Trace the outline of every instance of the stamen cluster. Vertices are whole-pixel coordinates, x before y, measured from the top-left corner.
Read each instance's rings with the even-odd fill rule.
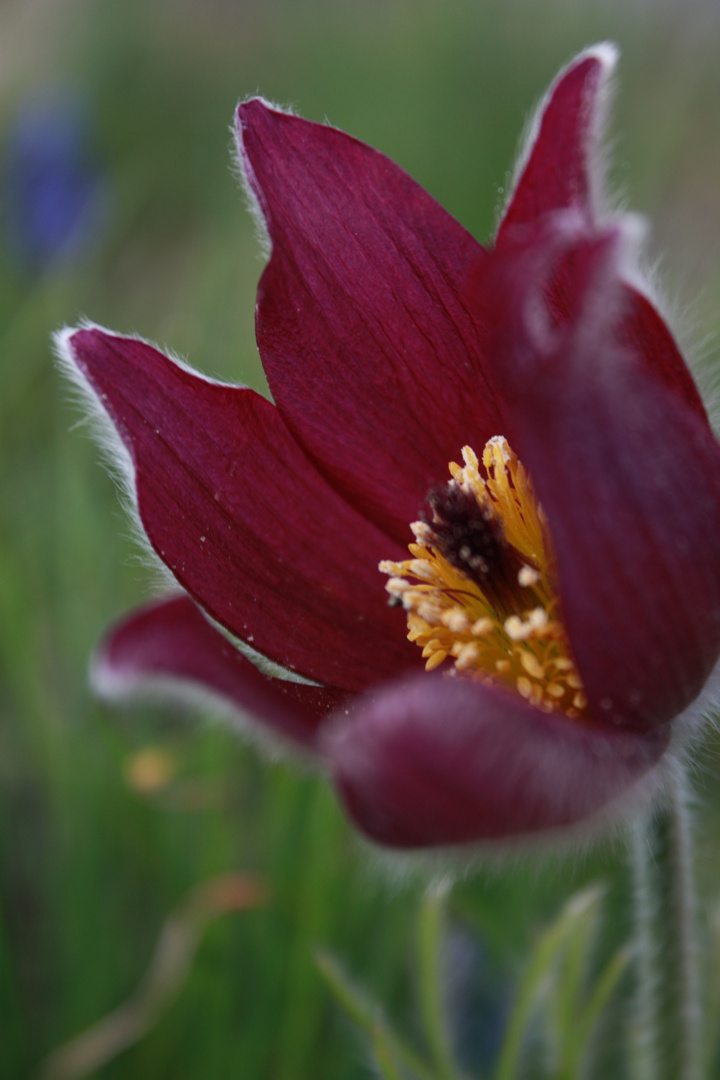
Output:
[[[408,546],[413,558],[400,562],[382,561],[379,569],[390,576],[386,587],[393,601],[406,608],[409,639],[422,647],[427,670],[435,670],[449,659],[454,662],[448,673],[506,685],[544,711],[561,710],[571,716],[582,716],[587,702],[561,619],[554,577],[554,562],[544,514],[536,499],[528,475],[504,438],[496,436],[485,445],[482,462],[486,475],[481,477],[479,460],[469,445],[462,449],[464,465],[450,463],[451,482],[428,495],[429,513],[411,526],[416,542]]]

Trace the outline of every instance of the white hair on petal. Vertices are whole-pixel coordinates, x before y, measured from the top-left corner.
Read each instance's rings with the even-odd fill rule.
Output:
[[[619,271],[624,280],[651,303],[665,323],[681,355],[691,371],[707,410],[713,429],[720,434],[720,372],[715,365],[709,365],[709,341],[700,337],[701,321],[683,297],[669,295],[662,270],[663,256],[648,257],[645,242],[651,231],[646,221],[645,234],[632,250],[632,258],[623,261]],[[601,88],[589,147],[591,191],[591,208],[598,224],[604,227],[612,217],[639,216],[629,210],[629,199],[623,190],[608,192],[607,178],[609,162],[613,159],[613,142],[604,137],[609,102],[611,98],[613,69],[619,54],[613,43],[605,43],[582,53],[560,73],[540,106],[542,110],[556,83],[570,67],[586,56],[596,54],[601,58],[606,49],[611,54],[610,63],[606,60],[605,77]],[[542,112],[535,120],[539,125]]]
[[[366,854],[368,862],[391,887],[400,888],[408,882],[435,880],[465,880],[479,871],[489,875],[516,871],[540,873],[551,863],[555,868],[560,860],[570,868],[582,872],[591,857],[599,853],[626,852],[633,822],[641,815],[651,813],[666,800],[668,762],[661,760],[626,791],[590,817],[571,825],[520,835],[450,846],[411,850],[399,850],[379,847],[359,832],[355,842]]]
[[[548,104],[558,85],[568,72],[586,59],[597,58],[602,66],[602,75],[593,110],[587,150],[591,208],[599,218],[604,217],[608,209],[605,205],[604,184],[607,171],[607,161],[605,147],[602,141],[611,94],[612,77],[619,55],[618,47],[610,42],[602,42],[584,50],[559,72],[527,121],[520,139],[520,148],[504,204],[500,209],[498,224],[514,198],[517,186],[530,158],[538,137],[543,116]]]
[[[69,399],[83,410],[85,418],[74,425],[75,430],[85,422],[93,441],[99,446],[101,462],[115,484],[120,502],[130,524],[130,537],[141,554],[141,561],[167,586],[177,587],[175,580],[151,547],[138,513],[135,468],[130,454],[96,391],[75,360],[70,343],[71,337],[79,330],[103,329],[85,318],[77,326],[64,328],[54,333],[52,337],[56,360],[70,390]]]
[[[610,253],[613,280],[627,280],[636,274],[638,254],[647,231],[647,220],[639,214],[624,213],[607,220],[600,235],[616,233],[617,239]],[[587,238],[587,225],[580,211],[571,208],[554,211],[551,215],[556,239],[556,253],[563,250],[563,245],[571,245],[577,240]],[[530,305],[526,313],[527,327],[531,339],[541,351],[552,348],[555,339],[564,333],[551,321],[546,308]],[[608,318],[615,309],[612,305],[608,310],[607,288],[601,291],[602,312],[590,312],[593,338],[598,317]],[[619,313],[624,303],[619,290],[615,290],[614,303]],[[586,304],[592,305],[593,295],[590,291]]]
[[[711,334],[702,335],[701,317],[679,295],[669,296],[662,274],[662,266],[665,256],[657,256],[650,262],[639,244],[633,252],[633,258],[624,261],[619,270],[623,280],[649,301],[658,313],[692,375],[704,404],[712,427],[716,434],[720,434],[720,374],[711,351],[715,343]]]
[[[624,791],[587,818],[573,824],[539,832],[461,845],[406,851],[379,848],[361,834],[358,838],[358,845],[366,851],[384,879],[392,886],[400,888],[406,881],[427,880],[428,873],[439,880],[450,878],[463,879],[480,868],[485,872],[503,872],[507,869],[536,869],[539,873],[547,863],[560,857],[581,868],[589,856],[598,851],[626,851],[631,842],[633,825],[644,816],[649,820],[668,800],[669,787],[679,767],[699,771],[699,756],[709,733],[717,727],[720,720],[720,659],[714,667],[699,696],[673,720],[671,742],[663,757]]]
[[[676,736],[673,743],[683,753],[696,748],[703,740],[709,728],[717,724],[720,713],[720,660],[718,660],[699,695],[673,722],[674,729]]]
[[[699,757],[709,733],[720,726],[720,664],[718,660],[696,699],[672,721],[671,741],[663,757],[624,791],[591,815],[571,825],[500,839],[424,850],[406,851],[379,848],[361,834],[357,841],[391,887],[401,887],[408,881],[427,880],[428,873],[438,881],[453,877],[462,879],[478,869],[491,873],[516,868],[537,868],[539,873],[549,858],[561,857],[581,866],[590,854],[598,850],[626,850],[632,839],[633,823],[644,816],[649,820],[668,801],[670,787],[678,769],[700,771]],[[624,235],[618,250],[619,274],[639,289],[641,281],[636,260],[646,229],[646,222],[640,215],[624,214],[613,222]]]
[[[369,865],[377,868],[380,879],[395,889],[415,880],[427,881],[428,875],[437,880],[463,879],[479,869],[490,873],[516,869],[541,871],[551,859],[561,858],[580,870],[591,855],[598,851],[626,851],[632,839],[633,826],[644,816],[649,820],[668,801],[670,785],[679,768],[698,768],[699,754],[710,731],[717,727],[720,716],[720,659],[714,667],[699,696],[672,721],[672,737],[668,748],[660,760],[626,789],[588,817],[565,826],[490,840],[404,851],[380,847],[359,833],[356,842],[369,856]],[[343,724],[336,714],[335,725]]]
[[[518,156],[509,190],[499,216],[500,221],[512,201],[518,184],[536,143],[545,110],[558,84],[573,67],[590,57],[596,57],[602,64],[601,82],[594,103],[587,148],[590,207],[597,224],[605,227],[613,217],[627,214],[627,200],[619,193],[608,194],[607,185],[608,166],[612,156],[605,132],[608,108],[612,95],[612,77],[620,53],[614,43],[604,42],[586,49],[575,57],[555,78],[532,115],[521,140],[522,148]],[[720,372],[716,366],[708,363],[708,340],[698,340],[698,320],[693,317],[686,303],[669,298],[661,279],[659,259],[649,262],[639,243],[633,246],[631,258],[624,259],[620,271],[625,281],[648,300],[672,329],[671,333],[697,384],[714,430],[720,433]]]
[[[698,339],[695,348],[695,355],[690,357],[689,362],[707,411],[710,423],[717,437],[720,437],[720,367],[717,362],[718,337],[716,331],[708,331],[704,337]]]
[[[149,702],[153,704],[174,702],[193,711],[197,710],[228,726],[273,761],[292,760],[294,764],[317,768],[318,763],[312,754],[297,741],[257,719],[249,709],[243,709],[227,697],[196,680],[179,676],[162,676],[125,670],[121,671],[96,655],[91,659],[89,674],[91,686],[98,696],[113,703]]]
[[[152,547],[138,512],[135,465],[99,395],[75,360],[69,340],[79,329],[98,330],[112,337],[120,336],[84,319],[78,327],[67,327],[54,334],[54,343],[58,364],[86,415],[92,435],[100,447],[102,460],[117,487],[120,500],[131,524],[130,537],[139,548],[142,565],[151,572],[153,589],[159,594],[178,591],[178,581]],[[205,618],[240,652],[266,676],[309,685],[320,685],[265,657],[250,644],[239,639],[204,611]],[[123,686],[127,685],[127,694],[135,694],[134,684],[126,682],[114,674],[109,666],[93,661],[91,668],[91,682],[101,695],[116,699],[124,696]],[[149,676],[143,679],[142,692],[161,697],[188,698],[187,685],[178,687],[173,679],[156,680]],[[181,369],[211,385],[229,385],[197,372],[182,359],[163,349],[164,353]],[[157,346],[134,334],[131,338],[153,348]],[[203,696],[198,688],[195,697]],[[155,692],[151,689],[154,683],[158,684]],[[233,708],[226,703],[224,711]]]
[[[235,119],[230,129],[233,141],[232,170],[240,185],[245,197],[247,208],[253,220],[262,258],[269,259],[272,252],[272,244],[267,225],[267,215],[262,203],[262,193],[250,161],[244,149],[242,126],[238,121],[237,114],[240,106],[251,101],[258,101],[267,108],[282,115],[296,115],[292,107],[283,107],[271,102],[258,94],[253,94],[239,102],[235,111]]]
[[[634,264],[623,267],[623,275],[626,281],[649,300],[662,317],[693,377],[703,401],[712,427],[716,434],[720,436],[720,369],[716,362],[717,333],[704,330],[702,317],[698,309],[701,301],[700,296],[690,303],[681,296],[679,288],[675,286],[674,295],[669,295],[662,268],[667,257],[666,253],[656,256],[651,262],[639,248]]]
[[[400,885],[407,879],[434,877],[440,879],[464,879],[478,870],[503,872],[507,870],[535,868],[539,873],[551,860],[564,859],[574,866],[582,868],[590,857],[599,851],[626,850],[632,825],[639,815],[652,813],[667,800],[668,770],[675,767],[678,750],[672,756],[668,753],[626,789],[592,814],[572,824],[493,839],[406,850],[380,847],[359,832],[356,841],[393,885]]]
[[[129,451],[123,442],[102,399],[75,359],[70,342],[71,337],[80,330],[97,330],[113,338],[129,338],[162,352],[181,369],[210,385],[229,385],[196,371],[182,359],[137,335],[120,335],[84,318],[77,327],[64,327],[53,335],[54,350],[58,365],[72,391],[71,395],[85,412],[90,432],[100,449],[102,462],[116,484],[121,504],[127,515],[130,525],[130,536],[140,552],[142,564],[151,571],[153,588],[159,593],[178,589],[178,582],[172,573],[152,547],[138,512],[136,484],[136,469]]]

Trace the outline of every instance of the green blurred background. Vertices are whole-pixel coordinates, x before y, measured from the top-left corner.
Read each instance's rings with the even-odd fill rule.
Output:
[[[188,980],[147,1036],[102,1069],[102,1078],[326,1080],[372,1074],[366,1052],[331,1000],[313,962],[312,948],[325,946],[341,957],[413,1034],[414,920],[425,873],[395,872],[352,836],[324,782],[263,758],[226,727],[175,708],[110,709],[94,700],[85,681],[88,657],[107,622],[147,595],[153,586],[89,433],[51,359],[49,332],[81,316],[162,343],[210,375],[265,387],[253,335],[254,289],[263,265],[231,166],[229,129],[236,100],[257,91],[315,120],[327,120],[387,152],[424,185],[483,242],[490,236],[524,120],[560,65],[587,43],[612,37],[622,48],[611,185],[653,221],[652,256],[665,252],[662,275],[691,341],[712,360],[711,338],[720,325],[720,70],[720,22],[710,5],[499,1],[290,3],[2,0],[0,12],[0,605],[0,1077],[31,1077],[46,1054],[117,1006],[139,984],[165,919],[192,886],[227,871],[251,872],[267,882],[270,897],[261,908],[218,918],[201,942]],[[609,883],[605,937],[615,943],[626,933],[626,885],[620,848],[580,859],[474,868],[453,891],[450,959],[455,1021],[469,1067],[480,1068],[491,1058],[515,978],[535,934],[571,889],[600,876]],[[718,825],[715,751],[710,748],[699,775],[707,823],[702,873],[716,893]]]

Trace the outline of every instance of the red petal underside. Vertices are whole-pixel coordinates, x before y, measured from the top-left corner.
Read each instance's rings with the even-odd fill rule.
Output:
[[[647,297],[628,284],[621,283],[622,296],[620,321],[616,333],[623,347],[632,351],[642,366],[651,374],[659,378],[673,393],[681,398],[708,426],[707,413],[691,374],[666,324]],[[547,301],[553,316],[560,325],[570,322],[577,316],[578,297],[582,292],[578,285],[578,275],[582,276],[582,267],[578,267],[574,258],[570,256],[561,260],[546,290]]]
[[[497,338],[493,347],[505,357],[500,377],[506,381],[512,443],[529,472],[548,519],[555,550],[564,619],[595,718],[647,730],[675,717],[698,695],[720,653],[720,450],[705,421],[617,344],[615,330],[618,288],[614,268],[614,236],[608,233],[603,246],[595,233],[590,242],[576,241],[574,257],[586,290],[576,319],[562,329],[539,329],[533,294],[543,287],[537,250],[531,258],[508,256],[504,293],[495,292]]]
[[[628,298],[626,311],[621,323],[619,334],[622,343],[631,348],[649,370],[654,371],[670,390],[679,397],[709,425],[704,404],[689,370],[666,324],[648,298],[630,286],[625,286]]]
[[[495,246],[501,247],[507,234],[516,227],[535,222],[546,213],[561,209],[577,209],[587,215],[588,222],[593,219],[592,199],[594,195],[591,156],[595,148],[600,120],[599,112],[604,88],[615,61],[615,51],[609,46],[601,46],[599,50],[580,55],[559,77],[551,88],[537,120],[537,131],[498,230]]]
[[[593,178],[599,167],[593,160],[601,133],[602,111],[607,80],[614,65],[614,55],[610,46],[601,46],[598,50],[583,54],[566,69],[551,88],[538,121],[537,134],[498,231],[496,245],[499,250],[512,239],[513,231],[537,222],[542,215],[561,209],[580,210],[590,226],[595,220],[594,200],[601,177]],[[701,416],[706,417],[704,406],[687,366],[663,319],[649,300],[630,285],[626,285],[625,313],[620,333],[625,343]],[[566,266],[554,279],[548,291],[549,302],[560,319],[567,314],[566,290],[572,287],[573,266]]]
[[[379,559],[402,557],[391,542],[353,510],[323,480],[295,443],[274,406],[252,391],[209,382],[179,366],[148,345],[93,329],[77,331],[68,342],[73,357],[111,418],[134,461],[139,512],[151,544],[185,590],[223,626],[273,660],[319,682],[355,691],[418,663],[417,650],[405,640],[404,614],[387,608],[383,577],[377,569]]]
[[[421,675],[374,696],[348,720],[326,727],[323,743],[343,799],[351,816],[372,839],[392,847],[410,848],[493,840],[571,825],[593,815],[624,794],[654,767],[668,743],[667,731],[641,735],[575,722],[561,714],[545,715],[515,696],[469,681]]]
[[[344,694],[336,689],[300,684],[264,675],[212,626],[192,601],[187,596],[176,596],[149,605],[132,613],[111,629],[102,644],[95,661],[94,672],[99,689],[114,697],[129,695],[157,684],[161,689],[173,684],[180,688],[194,688],[211,694],[263,722],[280,735],[310,748],[314,747],[319,724],[325,713],[342,705]]]
[[[502,411],[479,351],[477,329],[462,300],[469,268],[483,258],[483,248],[406,174],[383,155],[336,130],[272,110],[260,100],[241,105],[238,115],[241,150],[249,180],[267,221],[274,252],[259,284],[257,339],[273,396],[289,427],[338,490],[403,544],[429,488],[447,475],[447,467],[470,437],[479,445],[503,430]]]

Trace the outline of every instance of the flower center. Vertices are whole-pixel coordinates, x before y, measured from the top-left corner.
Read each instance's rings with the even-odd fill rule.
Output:
[[[427,670],[433,670],[450,658],[455,662],[448,673],[508,686],[545,712],[560,710],[573,717],[584,716],[587,702],[560,615],[554,561],[545,515],[535,496],[529,477],[504,438],[496,436],[485,445],[482,461],[486,476],[481,476],[479,459],[468,445],[462,451],[464,466],[449,464],[452,481],[428,494],[429,512],[411,527],[417,542],[408,545],[412,558],[402,562],[382,561],[379,569],[390,576],[386,586],[392,601],[407,611],[408,638],[422,648]]]

